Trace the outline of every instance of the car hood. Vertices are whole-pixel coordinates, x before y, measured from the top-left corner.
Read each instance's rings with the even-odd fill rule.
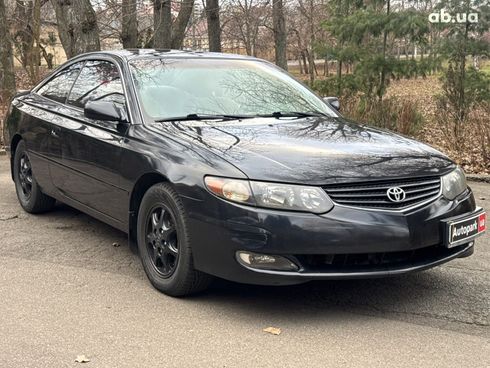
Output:
[[[288,119],[260,118],[237,121],[214,122],[192,121],[164,123],[154,125],[194,145],[198,145],[212,152],[231,163],[252,179],[317,185],[330,183],[432,175],[436,175],[447,172],[454,164],[446,156],[424,144],[390,132],[357,124],[342,118],[313,117]]]

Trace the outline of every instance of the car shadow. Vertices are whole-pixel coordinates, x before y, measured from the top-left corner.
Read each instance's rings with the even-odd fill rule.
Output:
[[[466,287],[458,280],[459,275],[442,268],[437,268],[408,275],[389,278],[353,280],[318,281],[292,286],[269,286],[247,285],[217,280],[211,288],[203,293],[184,299],[184,303],[194,304],[196,311],[206,307],[213,312],[246,320],[252,323],[266,323],[278,327],[292,323],[305,326],[315,322],[323,322],[347,323],[365,316],[384,318],[452,330],[464,333],[488,336],[488,315],[485,311],[485,303],[475,294],[482,285]]]
[[[289,314],[304,309],[326,309],[345,310],[349,308],[368,312],[397,311],[403,306],[425,303],[432,298],[436,297],[432,286],[440,282],[442,276],[436,271],[427,271],[419,274],[377,279],[349,280],[315,281],[302,284],[289,286],[267,286],[239,284],[218,279],[206,293],[192,297],[200,302],[229,304],[236,308],[246,310],[254,309],[254,312],[276,314],[285,313]],[[246,300],[254,300],[253,304],[248,304]]]

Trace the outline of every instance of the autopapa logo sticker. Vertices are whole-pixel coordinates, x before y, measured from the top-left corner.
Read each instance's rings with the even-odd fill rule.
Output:
[[[486,213],[484,213],[480,215],[478,219],[478,232],[482,232],[486,230]]]
[[[465,237],[478,230],[478,223],[476,218],[473,223],[466,225],[462,225],[458,227],[455,226],[453,229],[452,235],[451,237],[452,241],[461,237]]]
[[[430,13],[428,17],[429,22],[434,23],[478,23],[478,19],[479,15],[477,12],[465,13],[456,13],[452,14],[444,9],[439,10],[441,11]]]

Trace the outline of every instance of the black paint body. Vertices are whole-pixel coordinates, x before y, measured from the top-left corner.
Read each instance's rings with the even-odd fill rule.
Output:
[[[208,193],[202,179],[206,175],[311,185],[322,185],[413,177],[442,176],[456,167],[446,156],[419,142],[388,132],[359,125],[342,118],[313,117],[290,120],[261,118],[219,123],[219,128],[208,126],[196,127],[188,122],[158,123],[144,120],[131,79],[128,62],[144,51],[96,52],[80,56],[67,63],[83,60],[108,60],[118,65],[125,88],[130,124],[94,121],[85,117],[83,111],[38,95],[35,90],[18,95],[13,101],[4,132],[6,145],[13,153],[19,140],[25,141],[32,163],[34,175],[44,192],[129,234],[134,240],[137,210],[143,193],[151,185],[164,180],[170,182],[182,199],[190,221],[191,239],[196,269],[234,281],[263,284],[293,284],[313,279],[371,277],[391,275],[427,268],[473,251],[473,245],[466,244],[449,251],[441,245],[443,237],[441,219],[475,211],[475,202],[470,189],[452,202],[440,196],[432,202],[414,210],[401,213],[335,206],[330,212],[320,215],[255,208],[227,202]],[[322,269],[305,260],[309,255],[386,253],[412,251],[427,247],[441,249],[434,256],[397,267],[374,267],[353,271],[346,268]],[[301,271],[288,273],[248,270],[235,260],[237,250],[249,250],[259,253],[288,255],[302,265]],[[208,58],[211,64],[214,58],[233,57],[216,54],[152,51],[162,57],[183,58]]]

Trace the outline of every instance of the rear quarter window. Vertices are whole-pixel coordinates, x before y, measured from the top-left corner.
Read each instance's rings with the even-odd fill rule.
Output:
[[[122,83],[118,69],[115,64],[107,61],[92,60],[86,62],[73,87],[67,100],[68,105],[69,104],[83,109],[88,101],[104,101],[113,102],[120,105],[125,105],[125,100]]]
[[[71,65],[63,69],[56,73],[54,77],[38,89],[37,93],[45,97],[58,102],[64,103],[74,82],[83,66],[83,62],[79,62]]]

